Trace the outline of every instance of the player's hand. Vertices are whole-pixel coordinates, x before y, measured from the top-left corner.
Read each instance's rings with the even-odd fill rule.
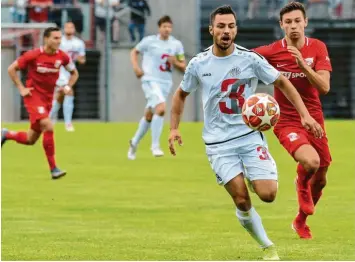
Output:
[[[296,47],[292,46],[287,46],[288,51],[290,52],[293,57],[295,57],[297,65],[302,69],[303,68],[307,65],[306,64],[303,58],[301,53],[300,52]]]
[[[303,127],[312,132],[316,138],[320,138],[323,137],[324,133],[323,129],[319,123],[313,118],[310,116],[306,116],[308,117],[301,118],[301,120]]]
[[[72,89],[70,86],[66,85],[67,86],[62,87],[62,91],[63,91],[65,95],[69,95],[71,93]]]
[[[20,94],[22,97],[31,96],[32,96],[32,95],[31,91],[35,88],[29,87],[25,87],[20,90]]]
[[[176,156],[175,147],[174,145],[175,141],[178,141],[178,143],[181,147],[183,144],[182,139],[180,134],[178,130],[177,129],[173,129],[170,131],[169,140],[169,147],[170,151],[173,156]]]
[[[173,65],[175,65],[176,61],[177,61],[176,56],[170,56],[167,58],[167,62],[168,62]]]
[[[138,67],[133,69],[135,73],[137,78],[140,79],[144,74],[144,73],[141,68]]]

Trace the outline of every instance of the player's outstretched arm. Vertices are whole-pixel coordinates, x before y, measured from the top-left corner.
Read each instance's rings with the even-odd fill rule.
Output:
[[[74,86],[77,81],[79,77],[79,74],[77,69],[76,68],[71,71],[70,72],[70,77],[68,83],[68,85],[71,89]]]
[[[175,147],[174,146],[174,142],[177,141],[180,146],[182,145],[182,141],[181,136],[178,130],[179,125],[184,108],[184,106],[186,98],[189,94],[190,93],[184,91],[179,87],[176,91],[173,96],[172,103],[171,115],[170,124],[169,146],[170,151],[172,155],[176,155]]]
[[[319,123],[316,122],[310,115],[301,97],[294,86],[292,84],[288,79],[281,74],[280,75],[274,83],[275,86],[281,90],[286,97],[294,106],[298,112],[301,117],[301,120],[303,125],[306,129],[311,130],[316,137],[322,137],[323,135],[323,130]]]
[[[132,64],[133,69],[137,77],[137,78],[141,78],[144,74],[144,73],[140,67],[139,65],[138,58],[140,52],[135,48],[134,47],[131,51],[130,55],[130,59]]]

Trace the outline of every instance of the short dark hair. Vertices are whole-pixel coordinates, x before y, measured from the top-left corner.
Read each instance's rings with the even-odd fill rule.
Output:
[[[43,34],[44,37],[50,37],[51,33],[54,32],[61,31],[61,29],[57,27],[48,27],[50,28],[46,28]]]
[[[158,24],[159,28],[163,23],[168,23],[173,24],[172,19],[171,20],[170,16],[166,15],[162,17],[158,20]]]
[[[303,14],[304,18],[306,18],[306,12],[305,7],[302,3],[298,2],[291,2],[286,5],[280,10],[280,21],[282,21],[283,15],[290,12],[297,10],[300,10]]]
[[[223,5],[214,10],[210,15],[210,25],[213,25],[213,23],[217,14],[218,15],[232,14],[237,20],[236,14],[230,5]]]

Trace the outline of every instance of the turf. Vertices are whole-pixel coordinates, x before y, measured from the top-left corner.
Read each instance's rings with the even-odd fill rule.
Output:
[[[136,128],[136,124],[77,123],[75,133],[66,133],[62,124],[56,126],[57,159],[60,167],[67,170],[68,174],[64,179],[51,181],[40,142],[33,147],[25,147],[9,141],[4,147],[2,153],[2,260],[253,260],[260,259],[262,254],[257,245],[242,228],[235,216],[235,210],[231,200],[223,188],[217,185],[205,155],[201,135],[202,124],[182,123],[184,146],[177,149],[178,157],[167,156],[155,160],[149,151],[150,135],[144,139],[139,149],[136,161],[128,161],[126,157],[128,141]],[[355,150],[355,121],[327,121],[327,130],[334,162],[328,172],[328,185],[314,215],[308,220],[314,236],[312,241],[299,240],[289,226],[296,213],[296,196],[293,182],[296,166],[292,159],[277,142],[271,132],[267,134],[271,151],[278,165],[279,173],[279,191],[276,202],[267,205],[253,196],[254,205],[261,216],[270,238],[277,244],[280,257],[284,260],[355,260],[355,197],[354,190]],[[5,125],[15,130],[27,128],[25,124]],[[167,154],[167,126],[162,139],[164,149]]]

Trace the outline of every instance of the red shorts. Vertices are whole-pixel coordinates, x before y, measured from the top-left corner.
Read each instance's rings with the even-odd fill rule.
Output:
[[[28,96],[24,98],[24,104],[27,111],[29,115],[29,119],[31,124],[31,129],[37,132],[41,132],[40,124],[40,120],[43,119],[48,118],[51,110],[52,105],[52,101],[44,98],[40,95],[34,92],[32,92],[32,96]]]
[[[274,129],[274,132],[282,146],[288,151],[288,153],[294,157],[294,154],[299,147],[305,144],[311,145],[317,152],[320,158],[320,167],[325,167],[329,166],[332,159],[331,156],[328,144],[328,140],[326,136],[320,138],[315,138],[313,134],[302,127],[279,127]]]

